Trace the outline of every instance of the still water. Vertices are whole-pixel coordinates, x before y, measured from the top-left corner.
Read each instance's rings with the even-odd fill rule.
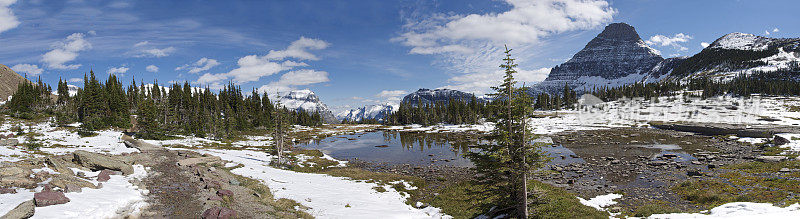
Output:
[[[464,156],[469,150],[478,151],[469,147],[478,144],[478,139],[446,133],[418,133],[378,131],[348,135],[342,135],[330,137],[320,140],[294,146],[306,149],[317,149],[338,159],[356,159],[376,163],[426,165],[464,166],[469,167],[474,165]],[[575,153],[566,148],[559,145],[548,145],[541,148],[552,158],[551,163],[557,163],[585,162],[581,159],[574,157]],[[544,142],[553,142],[547,138]]]

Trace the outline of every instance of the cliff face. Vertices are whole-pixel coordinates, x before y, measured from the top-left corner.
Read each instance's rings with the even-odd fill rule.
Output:
[[[609,25],[596,37],[589,42],[582,50],[577,53],[568,61],[553,68],[545,81],[568,80],[577,80],[582,77],[599,77],[610,80],[622,78],[632,74],[639,74],[646,73],[659,63],[664,60],[656,51],[647,46],[632,26],[624,23],[615,23]]]
[[[405,96],[402,101],[403,103],[407,103],[415,106],[421,103],[424,105],[438,103],[447,103],[450,99],[462,101],[470,101],[474,96],[473,94],[461,91],[456,90],[444,89],[436,89],[432,90],[423,88],[419,90]]]
[[[337,124],[341,122],[333,116],[333,114],[330,110],[315,94],[315,93],[309,90],[296,90],[290,92],[286,95],[281,97],[279,100],[281,105],[287,108],[287,109],[296,110],[307,112],[319,112],[323,119],[323,123],[333,124]]]
[[[9,97],[15,93],[19,84],[24,81],[29,81],[14,71],[10,68],[4,65],[0,64],[0,101],[8,101]]]

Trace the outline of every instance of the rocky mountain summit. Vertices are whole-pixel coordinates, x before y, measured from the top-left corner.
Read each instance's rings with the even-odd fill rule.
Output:
[[[279,98],[280,105],[292,110],[297,110],[307,112],[319,112],[323,118],[323,122],[330,124],[336,124],[340,121],[336,119],[330,109],[317,97],[315,93],[311,91],[306,89],[307,90],[298,90],[292,91],[285,95]]]
[[[566,62],[553,68],[545,81],[562,80],[577,80],[582,77],[600,77],[604,79],[615,79],[624,77],[633,74],[639,74],[647,72],[664,59],[654,50],[645,44],[633,27],[624,23],[615,23],[607,26],[604,31],[588,43],[585,47]]]
[[[424,105],[428,104],[441,103],[446,103],[450,100],[466,101],[470,101],[474,98],[479,101],[482,101],[476,98],[474,94],[469,93],[461,91],[448,89],[434,89],[434,90],[422,88],[412,93],[407,95],[403,98],[402,103],[407,103],[413,106],[420,104]]]

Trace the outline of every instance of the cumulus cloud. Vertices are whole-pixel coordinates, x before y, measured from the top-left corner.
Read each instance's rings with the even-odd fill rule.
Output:
[[[293,90],[297,86],[311,85],[312,84],[327,82],[329,81],[328,72],[309,69],[302,69],[300,70],[290,71],[282,75],[278,81],[270,83],[259,88],[260,92],[276,93],[288,91]]]
[[[19,73],[20,72],[24,73],[30,76],[35,76],[39,75],[44,71],[36,65],[30,64],[19,64],[12,66],[11,69]]]
[[[400,98],[404,96],[409,93],[408,92],[403,90],[384,90],[375,95],[375,97],[382,99],[389,102],[398,102],[402,99]]]
[[[16,28],[20,23],[14,14],[9,7],[10,5],[14,4],[17,0],[0,0],[0,33],[4,32],[11,29]]]
[[[652,36],[649,40],[645,41],[648,45],[671,46],[676,49],[680,51],[685,51],[689,49],[681,45],[682,42],[683,44],[694,37],[687,35],[683,33],[679,33],[671,37],[663,35],[658,35]]]
[[[474,49],[464,45],[465,41],[490,41],[496,46],[507,44],[516,45],[537,43],[540,39],[555,34],[570,31],[588,29],[601,25],[612,20],[612,16],[617,12],[606,1],[590,0],[542,0],[538,1],[524,0],[506,0],[505,2],[511,6],[511,10],[500,13],[457,15],[450,16],[441,14],[435,15],[426,20],[406,24],[408,31],[393,39],[413,48],[411,53],[427,54],[457,52],[468,52]]]
[[[159,68],[157,66],[153,65],[149,65],[146,67],[146,71],[151,72],[158,72],[159,70]]]
[[[84,81],[83,78],[70,78],[68,81],[68,82],[73,83],[80,83]]]
[[[708,47],[709,45],[710,47],[710,44],[706,42],[701,42],[700,45],[704,48]]]
[[[302,37],[301,38],[291,43],[287,49],[278,51],[272,50],[265,56],[267,59],[274,60],[282,60],[288,58],[295,58],[301,60],[319,60],[319,58],[313,54],[308,51],[311,50],[319,50],[327,48],[330,44],[321,40]]]
[[[109,74],[122,75],[128,71],[129,69],[130,68],[123,66],[119,66],[121,67],[113,67],[108,69],[107,72]]]
[[[178,71],[184,70],[188,70],[189,73],[198,73],[206,71],[220,64],[217,60],[204,57],[193,63],[184,65],[176,68],[175,70]]]
[[[88,41],[84,39],[84,33],[73,33],[64,40],[53,44],[53,49],[43,55],[41,61],[46,64],[48,68],[67,70],[68,69],[76,69],[80,67],[80,64],[65,64],[68,62],[74,61],[78,56],[80,51],[91,49],[92,45]]]
[[[299,67],[305,67],[310,66],[306,63],[287,59],[304,60],[320,60],[317,56],[309,52],[309,50],[318,50],[326,48],[330,45],[322,40],[299,37],[301,38],[293,42],[284,50],[271,50],[268,54],[263,56],[255,55],[250,55],[240,58],[237,62],[237,67],[229,72],[225,73],[212,74],[208,73],[201,76],[196,82],[213,86],[218,85],[223,81],[228,80],[232,80],[237,83],[243,83],[257,81],[264,77],[287,71],[289,72],[281,76],[280,80],[261,87],[265,90],[267,86],[279,86],[280,88],[272,89],[282,91],[292,87],[324,82],[328,82],[327,72],[306,69],[300,70],[293,70]],[[200,60],[196,63],[199,67]],[[295,78],[297,81],[290,81]]]
[[[524,63],[538,52],[536,48],[545,44],[543,39],[558,34],[574,31],[593,29],[612,21],[616,11],[606,0],[504,0],[509,7],[507,11],[496,13],[472,14],[435,14],[416,20],[408,20],[404,26],[404,32],[390,40],[411,47],[409,53],[416,54],[433,55],[437,57],[435,64],[442,65],[450,71],[458,74],[450,78],[448,88],[456,88],[480,93],[488,91],[489,87],[494,85],[498,62],[502,59],[504,44],[514,48],[515,56],[519,63]],[[520,66],[519,71],[537,71],[529,66]]]
[[[765,30],[765,35],[770,35],[772,33],[776,33],[780,31],[778,28],[774,28],[771,32],[769,30]]]

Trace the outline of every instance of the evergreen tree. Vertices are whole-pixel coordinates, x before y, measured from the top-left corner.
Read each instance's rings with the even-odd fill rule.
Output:
[[[506,48],[504,62],[500,67],[504,69],[505,73],[502,84],[497,87],[491,87],[496,92],[489,95],[495,98],[490,105],[498,115],[490,119],[496,124],[492,134],[495,143],[479,145],[480,151],[468,153],[468,157],[472,160],[479,175],[477,182],[486,185],[489,189],[483,192],[505,196],[499,199],[500,203],[492,203],[492,205],[499,205],[500,209],[507,208],[514,208],[513,213],[522,218],[528,218],[527,202],[528,198],[527,187],[527,176],[528,172],[543,164],[545,159],[538,147],[531,144],[532,139],[527,126],[527,120],[532,112],[532,102],[525,88],[519,89],[515,87],[516,82],[513,76],[517,65],[511,55],[511,50]]]

